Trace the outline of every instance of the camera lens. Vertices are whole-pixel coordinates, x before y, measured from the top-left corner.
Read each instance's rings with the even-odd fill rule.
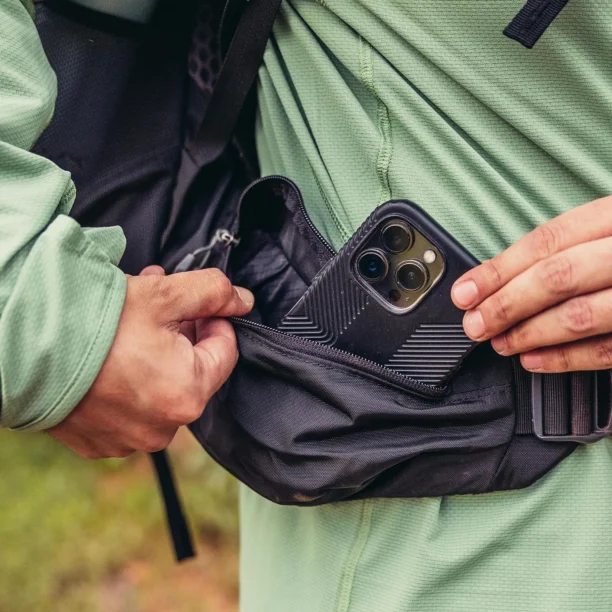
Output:
[[[423,288],[427,281],[427,271],[418,261],[408,261],[399,266],[396,273],[396,278],[399,285],[406,291],[417,291]]]
[[[380,280],[386,276],[388,269],[388,263],[383,254],[372,250],[363,253],[358,260],[358,269],[360,274],[370,282]]]
[[[409,248],[412,242],[412,236],[409,230],[404,225],[396,223],[392,223],[384,228],[382,232],[382,242],[387,250],[393,253],[399,253],[404,251]]]

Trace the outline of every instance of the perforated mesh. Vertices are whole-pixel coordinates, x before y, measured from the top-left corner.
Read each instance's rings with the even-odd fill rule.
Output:
[[[211,93],[215,85],[221,66],[221,50],[218,36],[220,17],[216,8],[209,3],[204,2],[199,11],[191,49],[189,56],[189,74],[200,88],[207,93]]]

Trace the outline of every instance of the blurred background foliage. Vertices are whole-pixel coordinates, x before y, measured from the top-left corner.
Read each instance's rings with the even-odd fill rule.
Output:
[[[237,484],[213,462],[186,431],[181,431],[170,448],[179,487],[197,541],[198,558],[178,565],[174,560],[157,485],[149,458],[141,454],[125,460],[85,461],[45,434],[26,434],[0,430],[0,612],[234,612],[237,608]]]

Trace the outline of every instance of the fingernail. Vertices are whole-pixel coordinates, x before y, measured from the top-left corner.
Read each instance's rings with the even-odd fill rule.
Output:
[[[453,299],[456,304],[462,307],[466,308],[474,303],[478,296],[478,289],[476,283],[471,280],[464,281],[457,284],[453,287],[452,292]]]
[[[484,335],[486,331],[485,324],[482,315],[478,310],[467,312],[464,318],[464,327],[466,334],[473,339],[477,339]]]
[[[492,339],[491,343],[494,350],[501,355],[505,355],[507,348],[507,343],[505,333]]]
[[[251,291],[241,287],[235,287],[236,292],[241,300],[250,308],[254,305],[255,298]]]
[[[540,355],[536,352],[531,352],[522,355],[521,362],[524,368],[528,370],[538,370],[542,368],[542,360]]]

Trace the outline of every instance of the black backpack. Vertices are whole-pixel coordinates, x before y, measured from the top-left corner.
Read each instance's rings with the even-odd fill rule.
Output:
[[[276,331],[274,322],[290,309],[333,253],[309,220],[297,186],[282,176],[259,178],[253,139],[255,103],[253,84],[281,0],[161,1],[151,24],[143,27],[92,12],[62,0],[38,3],[37,24],[50,61],[58,75],[59,89],[55,118],[34,149],[72,173],[79,194],[72,214],[85,226],[121,224],[129,240],[122,268],[132,274],[155,262],[171,272],[213,265],[222,269],[237,283],[253,289],[257,305],[250,318],[234,321],[241,355],[236,371],[190,429],[213,458],[245,484],[272,501],[283,504],[312,505],[366,497],[418,497],[488,492],[527,487],[583,443],[597,441],[610,433],[610,372],[529,376],[516,361],[501,358],[486,344],[475,350],[447,388],[429,387],[373,370],[322,345]],[[531,47],[566,1],[530,0],[504,32]],[[154,454],[180,559],[192,552],[164,453]]]

